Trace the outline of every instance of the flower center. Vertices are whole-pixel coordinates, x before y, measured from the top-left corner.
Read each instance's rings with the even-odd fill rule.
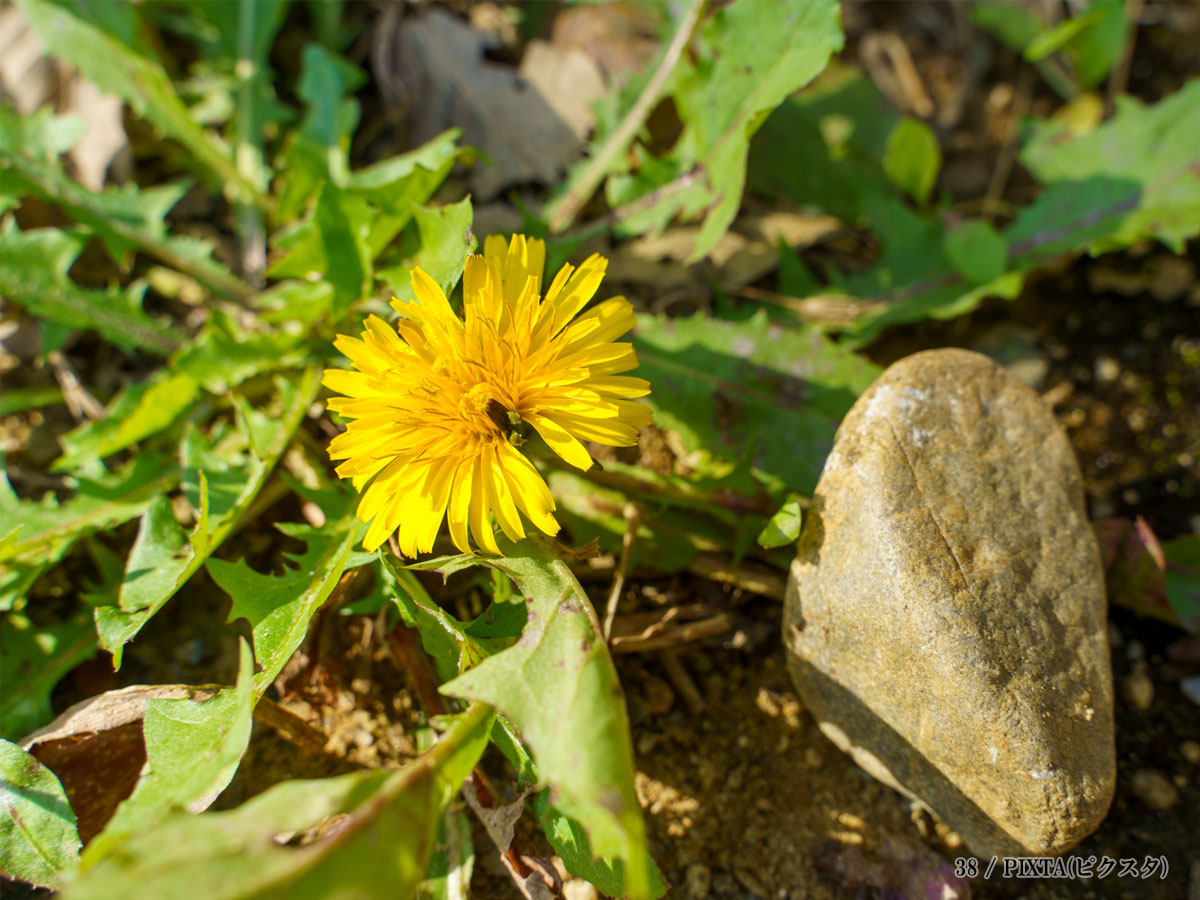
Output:
[[[481,382],[471,387],[460,399],[459,411],[465,420],[477,417],[487,417],[487,403],[494,399],[494,391],[491,385]]]

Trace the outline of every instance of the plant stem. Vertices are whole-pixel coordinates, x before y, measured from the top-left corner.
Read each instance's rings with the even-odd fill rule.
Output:
[[[569,225],[606,175],[614,158],[624,151],[655,105],[667,80],[673,71],[690,39],[704,7],[704,0],[691,0],[670,43],[646,86],[631,109],[566,193],[546,210],[548,227],[552,233],[561,232]]]

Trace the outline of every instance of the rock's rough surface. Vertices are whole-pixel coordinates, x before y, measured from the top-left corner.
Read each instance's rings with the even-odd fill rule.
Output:
[[[858,401],[840,427],[801,536],[785,605],[784,633],[792,679],[824,732],[867,771],[929,806],[980,856],[1062,853],[1092,831],[1107,812],[1115,781],[1113,691],[1106,630],[1104,585],[1097,548],[1086,516],[1079,468],[1065,436],[1037,395],[984,356],[958,349],[918,353],[891,366]]]

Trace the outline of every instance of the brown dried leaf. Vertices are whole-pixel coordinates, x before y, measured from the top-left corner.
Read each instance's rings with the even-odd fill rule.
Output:
[[[84,844],[102,830],[120,803],[132,793],[146,760],[142,726],[148,700],[155,699],[189,699],[200,702],[214,696],[220,688],[179,685],[137,685],[92,697],[72,706],[48,725],[23,739],[19,744],[59,777],[78,819],[80,837]]]
[[[584,144],[538,90],[529,88],[511,68],[485,60],[484,51],[490,40],[445,10],[435,8],[418,17],[380,25],[373,54],[377,78],[382,82],[384,91],[406,107],[413,142],[419,144],[454,126],[463,129],[463,142],[481,149],[494,165],[478,164],[471,176],[471,186],[477,200],[488,200],[508,186],[525,183],[550,184],[560,179],[567,166],[579,159]]]

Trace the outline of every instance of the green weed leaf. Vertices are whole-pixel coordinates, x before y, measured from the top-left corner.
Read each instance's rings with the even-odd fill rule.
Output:
[[[56,155],[46,153],[47,148],[59,149],[56,135],[68,133],[71,123],[54,117],[45,109],[25,118],[6,108],[0,108],[0,162],[11,169],[12,180],[3,189],[17,195],[29,193],[60,206],[77,221],[90,227],[102,241],[115,261],[128,266],[130,252],[136,248],[191,276],[228,298],[245,299],[251,290],[211,257],[211,245],[194,238],[169,235],[163,219],[190,187],[184,182],[143,189],[131,184],[94,193],[66,175]]]
[[[478,559],[510,576],[525,597],[528,620],[518,644],[484,660],[441,688],[448,695],[487,702],[512,721],[529,747],[541,778],[549,785],[556,808],[585,827],[593,854],[620,861],[623,880],[622,896],[641,898],[657,896],[655,868],[647,848],[644,823],[633,785],[633,752],[622,690],[589,599],[567,567],[543,538],[529,538],[513,546],[503,559]]]
[[[76,666],[93,655],[96,650],[96,634],[89,618],[84,612],[57,624],[39,627],[22,613],[8,613],[0,621],[0,680],[5,685],[0,695],[0,736],[14,741],[47,723],[53,718],[50,697],[58,682]]]
[[[59,888],[61,874],[78,860],[81,845],[74,813],[58,778],[34,757],[7,740],[0,740],[0,866],[7,874],[38,887]]]
[[[1006,271],[1008,260],[1008,251],[1006,239],[986,222],[976,220],[968,223],[946,234],[944,241],[945,254],[954,267],[968,283],[976,284],[986,283],[998,278]]]
[[[153,320],[141,309],[143,286],[103,290],[81,288],[69,277],[68,271],[88,240],[85,235],[48,228],[21,231],[14,225],[0,232],[0,292],[35,315],[74,329],[95,329],[118,346],[143,349],[161,354],[167,354],[181,342],[181,335]]]
[[[20,584],[26,588],[39,571],[61,559],[77,538],[99,529],[111,528],[141,514],[157,496],[172,489],[180,477],[178,466],[160,456],[148,453],[138,456],[131,465],[120,471],[78,479],[73,498],[60,504],[49,496],[40,503],[18,499],[5,478],[0,478],[0,519],[4,524],[0,533],[0,609],[7,609],[21,592]]]
[[[192,116],[176,92],[165,69],[149,50],[135,43],[136,14],[129,10],[117,10],[120,21],[115,23],[102,4],[91,12],[92,18],[82,12],[88,5],[61,4],[45,0],[21,0],[21,8],[48,51],[68,60],[101,89],[118,95],[161,130],[164,135],[180,142],[197,162],[221,182],[236,186],[258,205],[267,206],[267,200],[236,168],[227,149],[216,141]]]
[[[115,852],[94,860],[90,847],[80,874],[70,882],[64,895],[67,900],[106,900],[127,891],[130,883],[159,900],[191,900],[199,883],[210,900],[318,900],[341,895],[383,900],[410,896],[426,873],[441,815],[486,747],[493,714],[479,703],[453,719],[439,741],[419,759],[397,772],[371,770],[318,781],[296,781],[279,784],[233,811],[196,815],[174,810],[152,828],[131,835]],[[301,832],[343,813],[337,828],[302,846],[282,845],[276,836]]]
[[[922,206],[926,205],[941,166],[941,152],[936,136],[930,127],[917,119],[905,118],[896,124],[889,138],[883,161],[883,168],[893,183]]]
[[[188,432],[183,442],[184,490],[198,515],[186,549],[172,514],[160,503],[152,512],[155,518],[144,520],[135,549],[143,548],[137,560],[131,554],[118,604],[96,608],[96,623],[102,646],[113,654],[114,667],[120,668],[123,647],[199,568],[232,532],[262,488],[290,441],[317,390],[317,370],[308,368],[294,384],[282,378],[277,379],[279,411],[274,415],[252,410],[242,412],[240,450],[214,447],[196,428]],[[150,578],[142,567],[148,558],[156,570]]]
[[[802,515],[801,498],[793,493],[780,509],[771,518],[757,539],[760,546],[770,549],[793,544],[798,539],[802,524]]]
[[[102,832],[89,843],[80,866],[85,871],[116,851],[124,840],[147,829],[176,808],[198,812],[206,808],[231,781],[249,741],[255,699],[253,688],[254,661],[250,649],[243,640],[239,646],[239,671],[236,687],[224,689],[206,701],[155,699],[147,701],[143,729],[148,765],[133,792],[119,807]]]
[[[356,532],[357,521],[347,501],[345,510],[325,509],[329,521],[322,529],[294,522],[275,526],[283,533],[307,544],[304,554],[286,556],[289,568],[280,576],[264,575],[253,570],[244,561],[233,563],[217,559],[209,559],[206,566],[213,580],[234,599],[228,621],[244,618],[250,622],[253,632],[255,658],[261,670],[255,675],[255,692],[258,697],[272,684],[307,632],[309,621],[332,592],[343,572]]]
[[[860,393],[873,380],[879,369],[814,330],[786,329],[770,324],[762,312],[747,321],[732,322],[699,317],[672,319],[648,315],[640,316],[635,334],[640,376],[649,379],[655,390],[645,401],[654,408],[657,425],[677,432],[699,476],[715,478],[734,478],[740,457],[746,453],[757,480],[772,489],[787,488],[810,494],[823,467],[838,423]],[[742,473],[729,486],[752,494],[759,486]]]

